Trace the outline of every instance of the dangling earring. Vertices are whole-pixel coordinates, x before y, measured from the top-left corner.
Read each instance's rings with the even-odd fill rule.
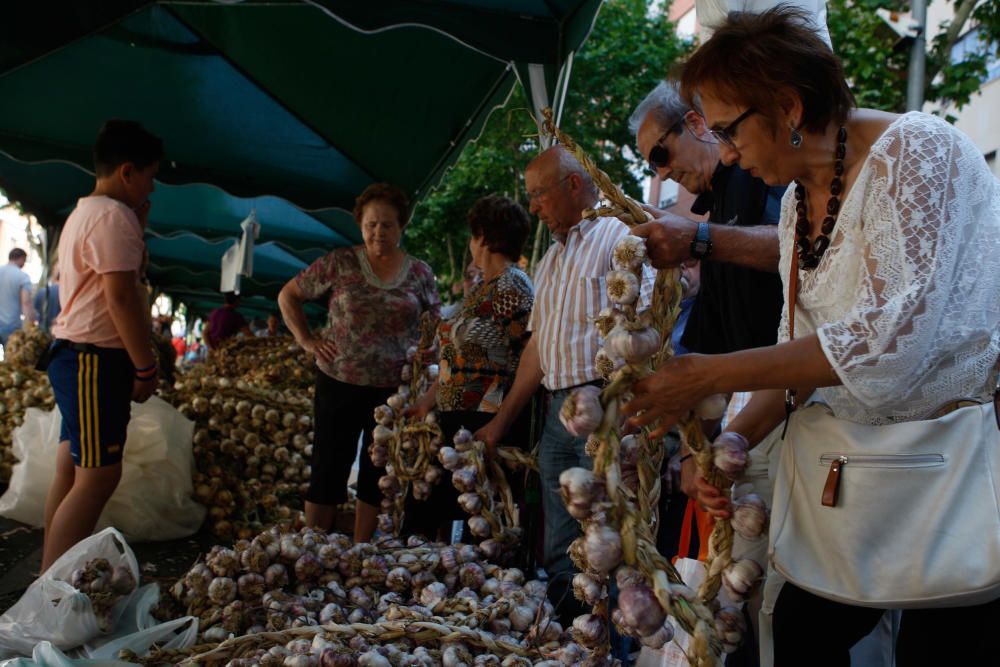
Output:
[[[803,142],[803,138],[796,128],[790,125],[790,143],[793,148],[798,149],[800,148]]]

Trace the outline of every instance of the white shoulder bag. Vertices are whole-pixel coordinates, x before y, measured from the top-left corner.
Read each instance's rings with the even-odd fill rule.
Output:
[[[774,567],[792,583],[821,597],[848,604],[881,608],[924,608],[974,605],[1000,598],[1000,378],[992,403],[955,402],[951,411],[936,419],[879,426],[863,425],[836,418],[825,404],[811,404],[790,414],[775,485],[770,532],[770,551]],[[793,253],[789,292],[789,331],[794,337],[794,313],[798,279],[797,253]]]

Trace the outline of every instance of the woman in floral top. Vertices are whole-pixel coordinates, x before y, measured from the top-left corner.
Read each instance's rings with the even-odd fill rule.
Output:
[[[476,201],[468,216],[471,237],[469,245],[473,261],[483,272],[483,281],[470,292],[452,318],[440,323],[437,331],[440,356],[438,380],[416,405],[412,413],[421,417],[436,408],[445,443],[461,428],[476,431],[493,417],[513,381],[521,354],[530,335],[527,329],[534,297],[531,280],[516,264],[530,229],[529,215],[519,204],[505,197],[489,196]],[[453,520],[464,516],[457,504],[457,492],[449,483],[435,486],[429,499],[423,502],[407,501],[414,511],[407,511],[403,531],[436,538],[438,531]],[[512,429],[510,437],[516,438],[520,429]]]
[[[385,183],[368,186],[357,200],[353,213],[362,231],[364,244],[337,249],[316,261],[284,286],[278,300],[286,324],[301,346],[315,356],[318,369],[314,405],[314,436],[310,486],[304,503],[307,524],[329,531],[335,524],[337,505],[347,499],[346,483],[357,452],[358,435],[365,434],[360,456],[354,539],[367,542],[374,532],[381,495],[376,483],[385,470],[374,467],[366,450],[374,423],[371,416],[375,407],[384,403],[397,387],[408,347],[417,344],[420,316],[427,310],[437,315],[441,305],[430,266],[406,254],[398,245],[409,216],[409,202],[402,191]],[[324,297],[328,310],[327,327],[311,332],[303,310],[304,302]]]

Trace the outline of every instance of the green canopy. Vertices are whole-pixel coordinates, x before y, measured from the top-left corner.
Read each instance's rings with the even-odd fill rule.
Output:
[[[559,72],[590,30],[601,0],[325,0],[169,1],[109,0],[67,3],[39,0],[7,6],[0,33],[0,187],[49,223],[59,225],[76,198],[90,189],[91,144],[102,121],[114,117],[136,118],[165,141],[168,161],[161,167],[150,226],[151,274],[165,292],[193,287],[217,289],[219,265],[208,266],[227,246],[216,241],[239,236],[238,224],[252,208],[262,224],[261,241],[304,263],[333,247],[360,240],[349,212],[358,193],[371,182],[392,181],[418,199],[434,186],[470,138],[477,136],[491,111],[505,101],[520,78],[533,99],[558,100]],[[257,278],[250,282],[264,285],[289,279],[291,273]],[[178,236],[186,255],[158,242]]]

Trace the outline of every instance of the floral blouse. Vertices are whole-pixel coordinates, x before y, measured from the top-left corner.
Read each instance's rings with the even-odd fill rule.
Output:
[[[298,275],[296,281],[307,300],[326,296],[329,322],[317,335],[334,343],[337,349],[336,360],[330,364],[317,360],[317,366],[330,377],[346,383],[364,386],[391,387],[399,383],[407,348],[418,341],[420,315],[427,310],[438,316],[440,301],[433,272],[427,264],[407,255],[400,271],[392,281],[384,282],[372,271],[363,245],[337,249],[320,258]]]
[[[439,385],[437,395],[437,407],[443,411],[467,410],[496,413],[505,394],[511,386],[521,354],[530,336],[528,324],[534,299],[532,282],[522,270],[512,266],[495,278],[481,285],[467,298],[458,312],[450,319],[440,323],[437,331],[440,354]]]

